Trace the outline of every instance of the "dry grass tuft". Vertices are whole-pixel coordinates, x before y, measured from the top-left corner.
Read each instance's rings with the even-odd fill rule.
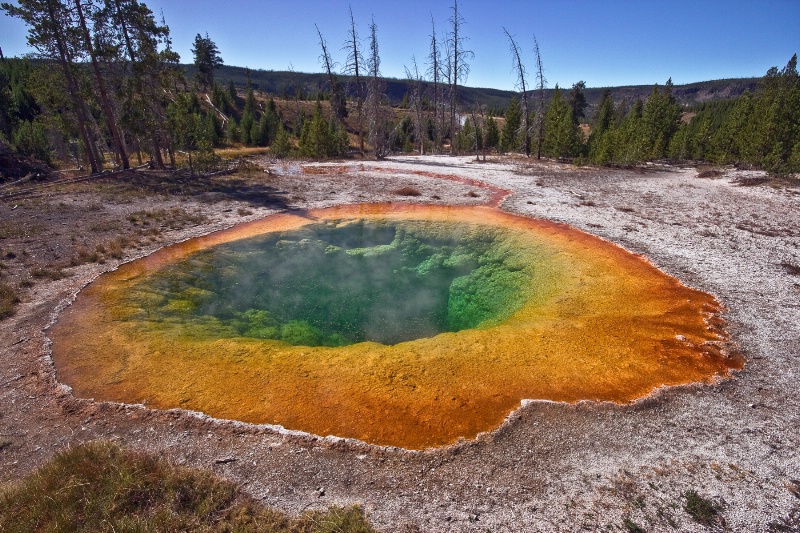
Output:
[[[43,268],[39,268],[33,268],[30,272],[31,276],[36,279],[47,279],[55,281],[66,277],[62,270],[58,269]]]
[[[712,179],[717,178],[723,175],[723,172],[718,170],[706,170],[698,173],[697,177],[704,179]]]
[[[19,297],[16,290],[11,286],[5,283],[0,283],[0,319],[7,318],[13,314],[15,304],[19,302]]]
[[[0,531],[69,531],[84,532],[143,531],[152,532],[197,531],[218,532],[229,531],[246,532],[267,531],[279,533],[318,533],[339,532],[370,533],[374,531],[365,518],[360,508],[332,508],[325,512],[312,512],[293,519],[277,511],[263,507],[239,491],[233,483],[216,477],[212,473],[175,466],[155,457],[123,449],[112,443],[92,443],[61,452],[50,462],[16,486],[6,487],[0,493]]]
[[[122,257],[124,244],[122,238],[118,237],[110,240],[107,244],[107,254],[111,257],[117,259],[121,259]]]

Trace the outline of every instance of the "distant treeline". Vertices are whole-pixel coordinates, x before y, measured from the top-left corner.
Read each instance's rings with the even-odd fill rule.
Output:
[[[244,67],[222,65],[216,70],[215,79],[225,87],[231,82],[240,90],[244,90],[249,82],[255,89],[282,99],[293,99],[297,97],[307,100],[315,100],[318,94],[326,95],[330,91],[327,75],[323,73],[310,73],[251,69]],[[684,109],[700,104],[738,97],[746,91],[755,92],[760,78],[737,78],[698,82],[673,87],[673,96]],[[494,115],[503,115],[518,92],[507,90],[459,86],[459,98],[464,105],[482,104]],[[588,111],[593,112],[606,90],[610,90],[614,102],[645,100],[652,90],[652,85],[634,85],[605,88],[586,87],[584,91]],[[399,106],[412,89],[410,79],[383,78],[388,100],[392,105]],[[348,98],[356,98],[351,76],[342,75],[340,80],[348,90]],[[188,79],[195,79],[196,67],[191,64],[180,64],[181,68]],[[545,89],[545,96],[548,101],[552,99],[555,89]],[[424,83],[424,88],[429,89],[429,83]]]
[[[452,153],[522,152],[535,155],[602,165],[631,165],[652,160],[691,160],[748,165],[782,175],[800,170],[800,87],[795,56],[783,69],[771,68],[761,80],[723,80],[676,87],[669,82],[662,86],[589,89],[580,81],[569,90],[545,88],[542,77],[526,94],[459,85],[471,53],[460,48],[463,43],[454,41],[443,50],[460,50],[458,66],[431,41],[431,68],[421,73],[415,61],[406,81],[381,77],[376,25],[370,24],[366,47],[358,37],[351,11],[352,44],[345,74],[333,73],[324,38],[319,34],[327,71],[323,74],[261,71],[225,66],[214,42],[207,35],[194,38],[193,65],[182,65],[172,48],[169,28],[138,0],[86,0],[82,2],[18,0],[17,4],[0,3],[0,10],[27,23],[35,58],[0,60],[0,149],[54,164],[76,164],[97,173],[110,166],[122,168],[149,160],[156,167],[176,166],[187,159],[191,167],[212,168],[218,159],[214,149],[223,146],[269,146],[275,156],[331,157],[344,155],[354,148],[380,158],[394,151]],[[463,23],[454,2],[451,24]],[[350,68],[358,56],[362,70]]]

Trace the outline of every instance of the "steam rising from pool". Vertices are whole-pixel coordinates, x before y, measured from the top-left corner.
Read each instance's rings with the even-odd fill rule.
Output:
[[[282,214],[168,247],[107,274],[85,288],[52,328],[53,354],[58,377],[80,397],[200,411],[214,416],[415,449],[444,445],[497,427],[525,398],[563,401],[596,400],[626,402],[645,396],[660,386],[715,380],[742,366],[742,360],[728,355],[717,300],[664,274],[642,258],[602,240],[563,225],[514,216],[488,207],[444,207],[375,204]]]
[[[270,233],[225,244],[195,254],[154,274],[132,288],[125,300],[142,308],[130,319],[181,325],[201,335],[217,337],[246,337],[277,340],[294,345],[317,346],[343,346],[365,341],[390,344],[501,323],[525,303],[534,274],[533,263],[524,263],[518,253],[502,248],[508,240],[507,231],[481,224],[374,221],[359,219],[310,224],[296,230]]]

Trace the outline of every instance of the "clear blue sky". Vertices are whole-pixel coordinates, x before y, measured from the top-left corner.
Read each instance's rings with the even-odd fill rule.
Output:
[[[800,52],[800,0],[512,0],[508,1],[460,0],[460,10],[467,24],[463,28],[468,47],[475,53],[467,86],[513,89],[514,77],[503,26],[515,35],[524,52],[528,70],[533,71],[532,36],[538,37],[548,86],[568,87],[582,79],[591,87],[663,83],[671,76],[675,84],[733,77],[762,76],[770,66],[783,67],[793,54]],[[191,46],[196,33],[207,34],[218,46],[225,64],[257,69],[285,70],[290,66],[301,72],[321,72],[315,23],[320,27],[335,61],[344,61],[343,45],[349,24],[348,2],[325,0],[225,0],[143,0],[158,15],[163,12],[182,62],[192,62]],[[446,33],[453,0],[351,0],[359,35],[366,39],[371,16],[377,24],[383,75],[404,78],[404,66],[410,66],[412,54],[421,65],[427,59],[432,14],[439,34]],[[27,54],[26,31],[19,21],[0,15],[0,46],[7,57]]]

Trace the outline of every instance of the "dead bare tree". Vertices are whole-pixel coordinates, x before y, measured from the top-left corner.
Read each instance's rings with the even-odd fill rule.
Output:
[[[343,122],[347,115],[346,102],[342,93],[340,84],[333,71],[336,65],[332,60],[327,48],[327,44],[322,35],[317,25],[315,24],[319,38],[319,42],[322,52],[319,59],[323,64],[326,70],[331,88],[332,93],[331,98],[331,104],[334,116],[339,122]]]
[[[453,124],[446,120],[446,116],[448,109],[453,88],[452,79],[452,56],[451,51],[452,47],[449,39],[443,39],[443,56],[440,62],[440,75],[442,83],[441,123],[441,129],[442,143],[444,143],[444,138],[448,136],[451,140],[451,148],[455,137],[455,132],[451,130]]]
[[[431,41],[428,59],[429,60],[427,74],[432,82],[433,124],[433,128],[434,152],[439,153],[441,150],[442,140],[441,136],[442,128],[439,122],[439,110],[441,103],[441,58],[436,36],[436,31],[435,24],[432,14],[431,19],[432,31],[430,37]]]
[[[539,45],[536,37],[534,34],[534,55],[536,63],[536,72],[538,97],[538,108],[535,119],[536,138],[537,146],[537,159],[541,159],[544,134],[544,117],[545,89],[547,81],[544,77]]]
[[[351,24],[348,33],[348,37],[342,49],[347,52],[347,57],[343,71],[345,75],[349,75],[354,78],[359,142],[359,148],[362,155],[364,154],[364,139],[363,116],[364,90],[361,74],[362,67],[364,63],[360,48],[360,43],[355,23],[351,5],[349,11]]]
[[[522,115],[520,123],[520,132],[523,143],[522,147],[526,157],[530,157],[531,145],[531,136],[529,122],[529,117],[528,102],[526,88],[526,71],[522,61],[519,46],[513,37],[505,27],[502,28],[509,40],[510,48],[512,54],[513,68],[517,75],[516,86],[521,90],[521,107]]]
[[[472,121],[475,128],[475,138],[474,147],[476,154],[476,161],[481,161],[486,162],[486,119],[485,114],[487,105],[476,103],[471,110]],[[480,116],[480,122],[478,119]]]
[[[456,129],[456,120],[458,101],[458,86],[459,82],[466,82],[469,72],[469,67],[468,60],[474,58],[474,53],[464,48],[467,38],[463,36],[462,27],[466,22],[461,16],[458,11],[458,1],[454,0],[453,9],[453,13],[449,20],[451,25],[451,31],[448,38],[449,44],[449,52],[451,71],[450,80],[451,84],[450,105],[451,118],[450,119],[450,130],[451,139],[450,154],[454,156],[456,152],[454,140]]]
[[[377,36],[377,26],[373,18],[370,25],[369,54],[367,59],[368,81],[366,105],[366,111],[368,126],[369,143],[372,147],[373,155],[378,159],[384,158],[389,152],[390,146],[387,133],[387,121],[384,113],[383,104],[385,90],[380,71],[380,60]]]
[[[424,126],[423,87],[423,78],[419,71],[415,57],[412,56],[412,63],[413,71],[406,67],[405,69],[407,78],[411,89],[410,108],[412,111],[412,120],[415,138],[419,147],[419,152],[422,156],[425,152],[425,142],[426,132]]]

